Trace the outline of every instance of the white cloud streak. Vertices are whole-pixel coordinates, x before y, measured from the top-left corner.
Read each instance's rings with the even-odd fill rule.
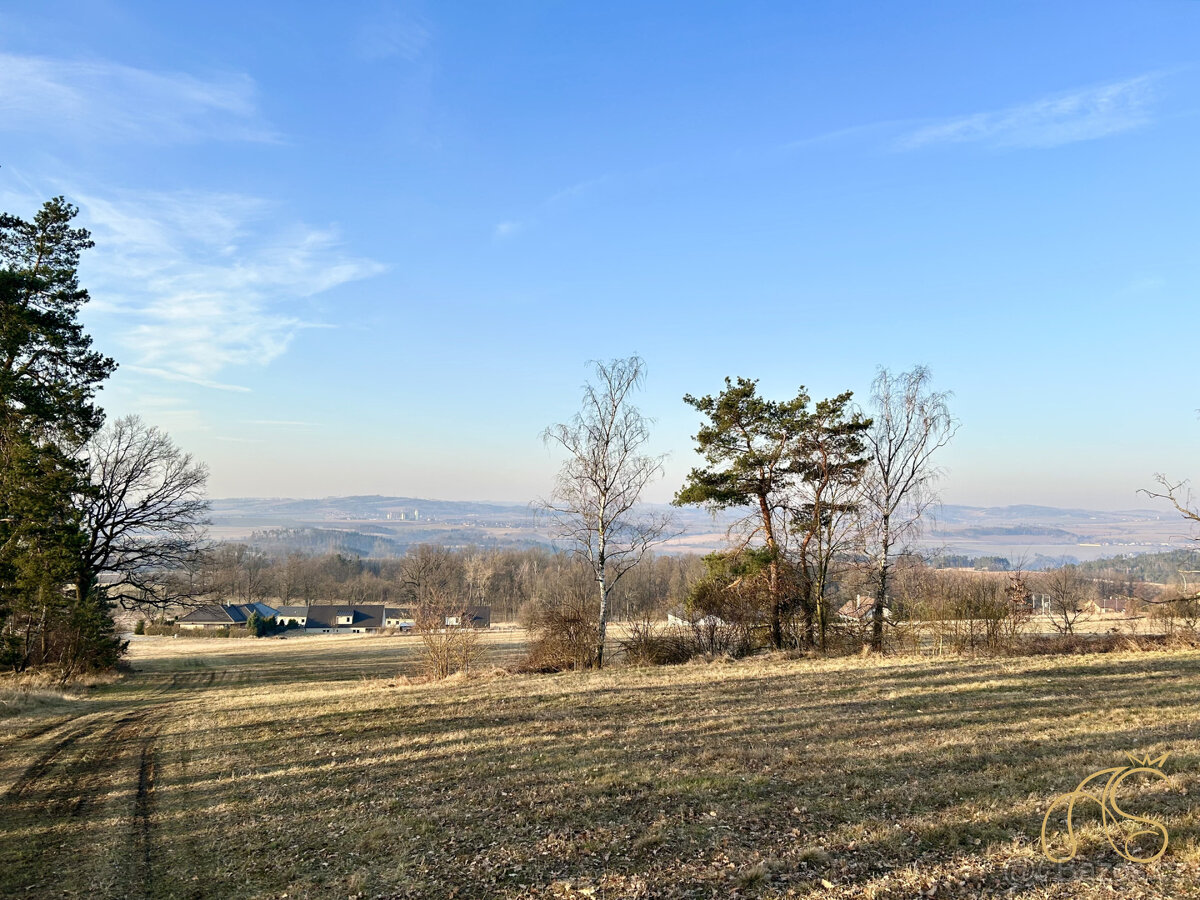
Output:
[[[357,40],[357,50],[362,57],[370,62],[396,58],[415,63],[422,57],[431,40],[431,31],[426,21],[421,17],[394,6],[389,6],[364,20],[358,29]]]
[[[273,211],[268,203],[251,197],[197,193],[133,194],[111,197],[74,193],[85,225],[92,229],[97,248],[84,257],[84,278],[94,298],[90,308],[118,327],[128,369],[152,376],[221,390],[244,391],[248,389],[216,378],[224,370],[263,366],[280,357],[299,330],[331,326],[305,319],[299,301],[348,282],[372,276],[383,270],[383,265],[346,254],[333,231],[298,225],[282,228],[272,225]]]
[[[523,225],[520,221],[510,220],[508,221],[503,221],[495,225],[493,231],[493,237],[498,240],[503,240],[513,237],[523,229]]]
[[[151,71],[105,61],[79,61],[0,53],[0,133],[29,132],[44,138],[50,136],[74,140],[170,144],[201,140],[274,141],[279,137],[259,118],[254,80],[243,74],[224,74],[205,79],[184,73]]]
[[[1161,75],[1152,73],[1125,80],[1053,95],[1028,103],[996,111],[979,113],[920,128],[900,138],[895,145],[899,150],[913,150],[941,144],[976,142],[1003,148],[1050,148],[1076,142],[1099,139],[1145,126],[1152,121],[1150,109],[1156,99],[1154,85]]]

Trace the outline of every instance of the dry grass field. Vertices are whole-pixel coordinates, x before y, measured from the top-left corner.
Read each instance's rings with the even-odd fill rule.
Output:
[[[135,672],[72,697],[6,703],[0,729],[0,897],[597,897],[1186,897],[1200,894],[1200,653],[1194,651],[996,659],[766,659],[594,674],[456,677],[439,684],[414,683],[415,639],[354,637],[275,640],[143,640],[131,649]],[[1041,857],[1037,838],[1048,803],[1093,771],[1125,763],[1124,751],[1170,755],[1166,780],[1129,793],[1126,806],[1165,821],[1172,839],[1165,858],[1148,866],[1123,861],[1108,847],[1090,813],[1076,861],[1058,866]],[[487,639],[495,663],[517,654],[519,635],[498,632]]]

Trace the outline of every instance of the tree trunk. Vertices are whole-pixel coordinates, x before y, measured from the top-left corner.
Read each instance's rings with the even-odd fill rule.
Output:
[[[598,634],[596,654],[596,668],[601,670],[603,663],[604,650],[606,639],[607,610],[608,600],[606,586],[603,574],[599,579],[600,604],[598,624]]]
[[[881,653],[883,649],[884,612],[887,604],[887,594],[890,565],[890,516],[884,515],[882,523],[880,550],[879,581],[873,609],[872,638],[871,646],[873,651]]]
[[[601,669],[603,664],[608,608],[608,587],[606,581],[606,531],[603,506],[599,523],[596,564],[596,577],[599,588],[599,605],[598,628],[596,656],[596,668]]]
[[[777,571],[777,563],[771,562],[769,569],[769,591],[772,597],[771,634],[772,645],[777,649],[781,649],[783,645],[782,612],[783,600],[779,597]]]
[[[876,652],[883,652],[883,637],[884,615],[886,604],[889,569],[888,561],[886,555],[880,567],[879,582],[873,610],[872,637],[872,650]]]

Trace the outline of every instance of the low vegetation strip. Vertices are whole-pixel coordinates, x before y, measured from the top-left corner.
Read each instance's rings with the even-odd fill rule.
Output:
[[[61,704],[12,717],[0,742],[0,896],[401,897],[1016,897],[1198,896],[1200,820],[1194,805],[1200,759],[1200,651],[993,659],[790,659],[780,656],[731,662],[556,675],[484,676],[418,684],[415,641],[368,638],[325,641],[232,642],[149,640],[135,644],[134,673],[75,702],[67,722]],[[1038,831],[1049,803],[1097,769],[1124,764],[1126,752],[1169,756],[1166,781],[1132,794],[1128,805],[1165,822],[1172,840],[1164,859],[1143,867],[1114,855],[1094,819],[1084,820],[1077,860],[1058,866],[1041,856]],[[71,780],[107,740],[111,753],[78,784]]]

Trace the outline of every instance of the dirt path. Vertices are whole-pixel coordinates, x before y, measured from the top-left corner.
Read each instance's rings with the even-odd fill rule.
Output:
[[[103,708],[76,718],[61,716],[28,728],[2,751],[8,761],[23,764],[23,771],[0,798],[0,896],[152,897],[170,893],[157,885],[156,813],[165,764],[172,754],[163,740],[164,727],[218,678],[216,671],[183,673],[139,674],[128,679],[97,704]],[[59,877],[64,870],[79,874],[79,880],[64,885]]]

